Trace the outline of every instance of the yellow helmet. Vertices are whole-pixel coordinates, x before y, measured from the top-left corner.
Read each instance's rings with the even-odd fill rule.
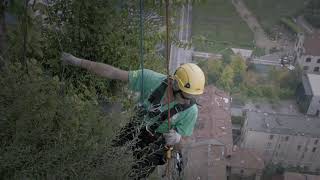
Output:
[[[179,89],[184,92],[190,94],[195,95],[199,95],[203,93],[205,84],[205,77],[203,72],[200,68],[200,67],[195,64],[191,63],[186,63],[177,68],[177,69],[174,74],[174,77],[178,84]]]

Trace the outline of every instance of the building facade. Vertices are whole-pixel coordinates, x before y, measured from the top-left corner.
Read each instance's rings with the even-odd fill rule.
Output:
[[[262,156],[266,164],[271,163],[280,164],[286,167],[302,167],[307,171],[320,172],[320,119],[315,117],[311,118],[306,116],[275,114],[271,114],[260,112],[252,112],[248,111],[244,125],[242,128],[241,147],[254,150],[262,154]]]
[[[198,103],[202,105],[199,109],[199,116],[192,136],[182,139],[182,155],[184,158],[184,179],[189,180],[201,179],[202,180],[210,180],[214,179],[221,180],[231,180],[234,176],[243,178],[252,177],[252,179],[259,180],[264,167],[264,163],[261,157],[253,151],[241,148],[237,148],[233,145],[231,116],[230,109],[231,99],[229,95],[213,86],[211,85],[206,87],[203,95],[197,99]]]
[[[320,180],[320,176],[317,175],[303,174],[292,172],[285,172],[283,176],[283,180]]]
[[[319,116],[320,114],[320,75],[314,74],[304,74],[302,77],[302,82],[298,87],[296,93],[296,97],[297,103],[301,112],[310,115],[315,116]]]
[[[301,68],[304,72],[309,73],[320,74],[320,34],[319,32],[311,35],[305,35],[301,33],[298,36],[297,43],[296,41],[295,48],[295,61]]]

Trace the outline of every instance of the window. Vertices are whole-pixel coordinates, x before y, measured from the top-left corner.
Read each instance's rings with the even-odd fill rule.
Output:
[[[280,144],[278,144],[278,149],[280,149]]]
[[[314,70],[314,72],[319,72],[319,67],[315,67]]]
[[[312,152],[315,152],[317,149],[315,146],[312,150]]]
[[[317,138],[314,142],[314,145],[317,145],[319,141],[318,140]]]
[[[275,135],[269,135],[269,139],[272,140],[274,136]]]
[[[302,154],[301,159],[304,159],[304,154]]]
[[[303,70],[308,70],[309,68],[309,66],[305,66],[304,65]]]
[[[297,148],[298,151],[300,151],[301,147],[301,145],[298,145]]]
[[[267,144],[267,148],[270,148],[271,146],[271,142],[268,142]]]
[[[288,141],[289,140],[289,136],[286,136],[285,139],[285,141]]]
[[[319,60],[318,58],[317,63],[320,63],[320,59]]]
[[[229,174],[231,171],[231,166],[226,166],[226,170]]]
[[[311,62],[311,58],[309,56],[307,59],[306,57],[306,62]]]
[[[304,151],[307,152],[308,150],[307,146]]]

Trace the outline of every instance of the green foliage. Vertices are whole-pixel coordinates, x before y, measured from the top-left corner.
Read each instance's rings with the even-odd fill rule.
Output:
[[[285,69],[278,69],[274,68],[270,69],[269,73],[267,78],[256,73],[248,69],[245,61],[239,56],[231,56],[231,60],[229,64],[223,64],[221,60],[213,60],[203,61],[198,65],[204,70],[207,80],[207,84],[213,84],[219,88],[232,93],[236,97],[240,97],[243,101],[247,98],[254,99],[258,99],[256,98],[267,100],[272,102],[276,102],[280,99],[289,99],[294,97],[295,90],[300,81],[299,80],[300,75],[300,70],[293,71],[289,71]]]
[[[307,21],[314,26],[318,28],[320,27],[320,1],[316,0],[310,0],[305,10],[304,11],[304,16]]]
[[[140,50],[139,43],[139,25],[138,2],[129,1],[121,3],[115,0],[109,1],[103,1],[95,0],[90,2],[83,0],[69,1],[59,1],[49,8],[49,12],[45,12],[51,17],[44,23],[48,23],[48,26],[44,27],[43,36],[47,41],[43,45],[45,59],[43,59],[43,63],[47,68],[46,70],[54,75],[58,75],[62,74],[59,58],[60,52],[59,39],[63,50],[82,58],[109,64],[125,70],[134,70],[140,68],[139,54]],[[104,96],[117,95],[113,92],[119,92],[118,90],[122,85],[117,82],[98,78],[84,71],[72,69],[67,69],[65,73],[69,80],[73,82],[77,88],[82,94],[82,87],[86,86],[91,89]],[[144,35],[143,39],[144,43],[145,63],[145,68],[149,68],[154,70],[163,72],[165,68],[165,61],[159,55],[155,53],[155,45],[161,40],[162,36],[152,21],[144,21]],[[147,8],[153,4],[146,4]],[[60,15],[55,12],[62,11]],[[58,30],[55,29],[58,25]]]
[[[218,80],[221,75],[221,74],[223,70],[223,65],[222,61],[218,60],[209,60],[207,61],[202,61],[198,64],[204,72],[206,76],[206,79],[208,84],[215,84]]]
[[[202,3],[194,5],[192,11],[192,31],[194,46],[196,50],[206,52],[219,53],[227,48],[233,47],[246,48],[253,48],[253,41],[254,37],[252,32],[247,25],[241,18],[238,14],[233,5],[231,1],[219,0],[208,0]]]
[[[244,122],[245,118],[244,120],[244,116],[231,116],[232,125],[233,124],[238,124],[242,126]]]
[[[96,77],[82,70],[70,67],[64,67],[59,58],[62,50],[83,58],[110,64],[126,70],[134,70],[139,68],[139,34],[138,1],[102,1],[68,0],[57,1],[47,7],[40,4],[29,6],[25,15],[22,1],[13,1],[9,10],[17,19],[17,23],[8,27],[8,51],[3,57],[6,63],[1,69],[0,80],[1,87],[0,98],[0,179],[127,179],[127,174],[132,164],[132,154],[125,148],[114,148],[110,146],[111,142],[120,126],[128,121],[131,113],[132,103],[127,97],[124,84]],[[152,20],[144,21],[145,32],[144,37],[145,67],[164,73],[165,61],[155,51],[155,45],[163,40],[163,35],[157,28]],[[122,102],[126,112],[111,114],[103,114],[99,102],[104,100]],[[153,3],[146,2],[146,11],[159,8]],[[49,18],[34,16],[37,9]],[[24,42],[26,42],[26,53],[24,53]]]
[[[259,57],[265,55],[266,53],[265,54],[265,49],[260,48],[256,47],[255,47],[253,52],[253,56]]]
[[[303,32],[301,28],[290,19],[288,18],[281,18],[281,22],[290,30],[295,33],[298,34],[302,32]]]
[[[51,78],[45,75],[40,65],[33,59],[29,64],[30,69],[29,74],[25,74],[21,69],[21,64],[12,64],[0,75],[0,83],[3,88],[0,93],[0,177],[7,179],[15,179],[36,178],[41,179],[52,178],[63,179],[67,178],[88,179],[100,179],[104,178],[109,179],[122,179],[123,172],[127,171],[131,164],[130,156],[123,154],[123,150],[110,147],[110,141],[113,137],[114,129],[119,128],[119,119],[123,121],[126,119],[125,115],[110,115],[102,114],[99,107],[95,103],[90,100],[84,101],[80,96],[75,94],[74,88],[68,87],[68,93],[64,95],[61,94],[61,86],[63,83],[56,77]],[[119,163],[122,161],[126,161],[126,163]]]
[[[259,22],[267,33],[268,34],[272,33],[274,27],[280,23],[281,22],[281,18],[286,17],[292,17],[294,16],[301,11],[304,7],[305,0],[280,0],[282,1],[276,0],[244,0],[245,3],[250,10],[257,18]]]
[[[230,65],[234,72],[234,76],[233,80],[236,86],[239,86],[241,82],[242,83],[244,75],[246,71],[247,67],[245,63],[245,60],[243,59],[239,56],[234,56],[233,55],[232,60]]]
[[[227,91],[230,91],[234,83],[233,78],[234,80],[234,71],[230,65],[227,65],[224,69],[221,75],[221,76],[217,82],[217,85],[221,87]]]
[[[262,179],[268,180],[269,179],[273,179],[271,178],[275,175],[281,175],[283,174],[285,170],[283,166],[280,164],[275,164],[269,163],[271,164],[268,164],[264,170],[262,175]]]

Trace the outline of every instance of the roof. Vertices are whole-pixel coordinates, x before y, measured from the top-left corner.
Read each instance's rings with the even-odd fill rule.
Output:
[[[320,130],[319,132],[320,124],[320,118],[316,117],[312,117],[303,115],[298,115],[276,114],[266,113],[253,111],[247,111],[247,128],[252,131],[264,132],[269,133],[279,134],[307,136],[320,137]]]
[[[320,180],[320,176],[305,174],[296,173],[292,172],[285,172],[284,175],[284,180]]]
[[[224,161],[223,154],[223,146],[210,145],[206,144],[203,144],[196,147],[188,148],[187,157],[187,165],[185,165],[184,173],[185,177],[186,180],[193,180],[197,179],[206,180],[217,179],[222,180],[226,180],[226,162]]]
[[[263,170],[265,166],[263,160],[259,154],[253,150],[246,149],[242,148],[236,148],[231,157],[229,158],[228,163],[229,166],[244,169],[252,169]]]
[[[226,165],[225,156],[232,153],[233,140],[232,139],[232,130],[230,110],[230,98],[228,94],[211,85],[206,87],[203,95],[198,98],[198,103],[202,106],[199,106],[199,116],[192,136],[185,139],[183,151],[184,157],[187,157],[187,164],[184,171],[187,179],[213,179],[226,180]]]
[[[226,154],[230,154],[232,151],[233,142],[232,137],[232,128],[230,108],[230,98],[228,94],[220,90],[213,86],[208,86],[205,91],[203,95],[198,98],[198,103],[203,106],[199,106],[199,115],[196,126],[196,129],[194,130],[193,137],[196,141],[203,141],[209,139],[215,139],[220,142],[226,146]]]
[[[313,95],[318,96],[320,96],[320,75],[314,74],[307,74],[308,79],[310,84]],[[320,52],[320,49],[319,50]]]
[[[187,180],[201,179],[202,180],[211,179],[226,180],[227,176],[226,169],[227,165],[234,167],[251,168],[260,170],[264,165],[260,158],[255,152],[244,149],[235,150],[233,147],[232,130],[231,116],[230,109],[231,99],[229,95],[213,86],[211,85],[205,88],[204,94],[198,98],[198,103],[202,106],[199,106],[199,116],[192,136],[187,138],[183,138],[183,145],[182,151],[187,163],[185,166],[184,173]]]
[[[231,48],[231,50],[232,50],[234,54],[238,54],[243,57],[246,58],[252,57],[251,56],[253,51],[251,50],[241,49],[235,48]]]
[[[305,37],[304,44],[305,54],[315,56],[320,56],[320,50],[319,52],[320,46],[320,33],[318,32],[316,33],[315,33],[311,35]]]

